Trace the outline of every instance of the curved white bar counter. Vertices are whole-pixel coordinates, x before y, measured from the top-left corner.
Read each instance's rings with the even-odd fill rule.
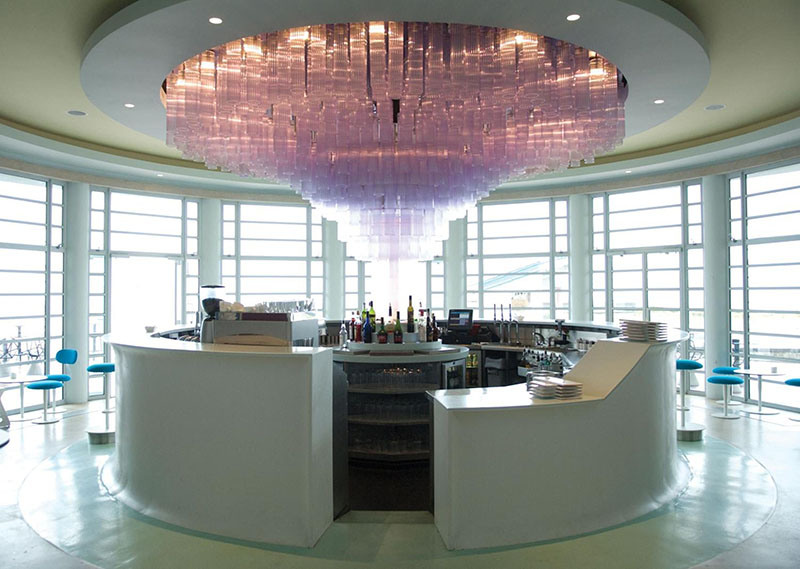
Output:
[[[331,350],[323,348],[294,348],[203,344],[156,338],[123,338],[112,335],[107,340],[112,345],[116,360],[117,410],[116,452],[103,472],[103,480],[113,496],[146,515],[187,528],[244,539],[311,548],[333,520],[332,470],[332,423]]]
[[[566,537],[610,527],[649,513],[675,497],[688,481],[688,469],[678,457],[675,418],[675,349],[689,334],[675,332],[666,343],[649,344],[612,339],[599,341],[565,377],[583,383],[584,397],[574,400],[543,400],[530,398],[523,385],[434,392],[434,520],[447,548],[454,549],[503,546]]]

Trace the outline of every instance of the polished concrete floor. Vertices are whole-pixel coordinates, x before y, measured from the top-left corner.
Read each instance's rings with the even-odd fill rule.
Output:
[[[445,567],[688,567],[761,568],[798,567],[800,558],[800,423],[789,422],[787,414],[727,421],[710,418],[705,399],[691,398],[691,420],[708,425],[706,442],[680,445],[695,474],[687,490],[674,504],[631,524],[571,540],[513,548],[460,552],[446,552],[429,517],[424,514],[386,514],[354,513],[332,526],[315,550],[295,550],[214,538],[158,523],[134,513],[105,496],[97,476],[112,446],[87,446],[84,432],[87,424],[101,422],[101,402],[71,408],[64,420],[54,425],[12,424],[10,444],[0,450],[0,567],[20,568],[123,567]]]

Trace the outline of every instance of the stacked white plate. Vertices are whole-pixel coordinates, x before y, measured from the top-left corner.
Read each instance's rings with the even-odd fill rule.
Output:
[[[628,320],[620,320],[621,339],[632,341],[651,342],[663,342],[667,341],[668,332],[666,323]]]
[[[562,399],[582,397],[582,384],[560,378],[535,375],[531,373],[528,375],[527,384],[527,390],[533,397],[543,399],[550,399],[555,398]]]

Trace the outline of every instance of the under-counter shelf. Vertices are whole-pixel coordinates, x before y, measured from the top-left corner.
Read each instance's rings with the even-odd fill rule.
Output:
[[[352,415],[348,417],[348,422],[353,424],[376,425],[399,426],[429,425],[429,418],[427,417],[400,419],[383,418],[375,417],[368,417],[356,415]]]
[[[378,383],[368,384],[351,384],[348,388],[348,392],[353,393],[380,394],[402,394],[423,393],[427,391],[435,390],[440,388],[440,384],[414,384],[400,387],[388,386],[384,383]]]
[[[424,460],[428,460],[430,456],[429,450],[417,451],[401,451],[395,452],[373,451],[354,450],[350,449],[349,453],[350,459],[358,459],[374,461],[394,462]]]

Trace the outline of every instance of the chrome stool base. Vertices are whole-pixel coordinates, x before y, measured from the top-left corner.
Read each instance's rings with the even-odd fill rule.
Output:
[[[677,439],[680,441],[691,441],[689,442],[701,441],[703,437],[703,432],[705,428],[703,425],[689,423],[683,426],[679,426],[677,429]]]

